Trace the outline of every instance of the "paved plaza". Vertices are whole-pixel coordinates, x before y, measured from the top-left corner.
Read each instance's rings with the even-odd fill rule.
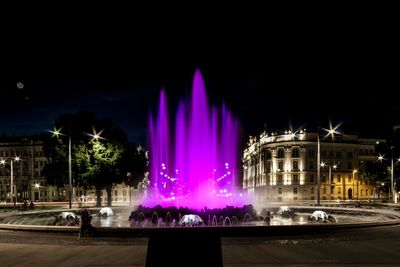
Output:
[[[400,260],[400,226],[383,227],[347,230],[336,233],[315,235],[315,236],[239,238],[222,238],[222,248],[224,266],[233,266],[237,267],[248,266],[399,266]],[[0,231],[0,252],[1,266],[27,266],[31,267],[40,266],[145,266],[147,246],[147,238],[107,238],[79,239],[73,235],[42,234],[38,233]],[[179,261],[179,250],[176,255],[170,255]],[[200,250],[199,257],[207,257]]]

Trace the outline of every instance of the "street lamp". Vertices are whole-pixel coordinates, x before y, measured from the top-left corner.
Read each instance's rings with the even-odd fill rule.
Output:
[[[320,203],[320,188],[321,187],[320,176],[321,157],[320,150],[320,143],[319,128],[318,126],[317,137],[317,189],[317,204],[319,207]],[[334,135],[339,133],[338,129],[342,123],[340,123],[334,127],[333,127],[331,122],[329,122],[329,129],[322,128],[323,130],[327,132],[327,134],[322,138],[324,139],[329,136],[333,137],[332,138],[333,141],[334,139]]]
[[[72,207],[72,149],[71,140],[71,136],[69,133],[68,138],[68,170],[69,186],[68,190],[69,202],[69,209],[73,208]],[[59,138],[60,135],[65,135],[61,133],[61,129],[62,128],[58,129],[54,127],[53,131],[49,131],[56,137]]]
[[[35,183],[34,187],[35,185],[35,187],[38,191],[38,200],[36,201],[40,202],[40,184],[39,183]]]
[[[336,170],[339,164],[340,163],[333,163],[332,165],[332,162],[327,162],[329,163],[322,162],[320,166],[323,167],[328,166],[328,172],[329,170],[328,174],[329,192],[329,200],[331,200],[332,186],[331,176],[332,168],[335,170]]]
[[[68,170],[69,186],[68,190],[69,200],[69,209],[73,208],[72,207],[72,145],[71,134],[68,134]],[[104,139],[100,136],[103,131],[102,129],[98,134],[94,128],[93,129],[93,134],[86,134],[92,137],[92,140],[94,140],[98,141],[98,139]],[[65,135],[61,133],[61,128],[59,129],[58,130],[55,126],[54,128],[51,132],[51,129],[50,131],[53,135],[54,136],[58,138],[61,135]]]
[[[17,200],[16,198],[14,203],[14,195],[16,195],[16,187],[14,183],[13,167],[13,163],[14,161],[18,162],[20,159],[20,157],[18,156],[13,157],[15,158],[10,158],[10,164],[11,172],[10,170],[11,178],[10,184],[11,198],[11,203],[13,203],[15,207],[16,205],[16,200]],[[1,161],[0,159],[0,164],[4,165],[6,162],[3,158]]]
[[[352,175],[353,189],[353,198],[354,196],[354,187],[355,173],[359,172],[357,171],[359,170],[355,169],[352,171]],[[357,202],[358,200],[358,178],[357,180]]]
[[[394,187],[394,168],[395,164],[399,163],[400,162],[400,158],[398,159],[397,159],[396,163],[394,162],[393,149],[395,147],[391,146],[391,166],[390,170],[391,180],[391,184],[390,188],[389,199],[390,199],[390,195],[392,195],[392,199],[391,200],[393,203],[397,203],[397,199],[396,194]],[[379,155],[378,157],[378,161],[383,162],[384,159],[385,161],[384,155]]]

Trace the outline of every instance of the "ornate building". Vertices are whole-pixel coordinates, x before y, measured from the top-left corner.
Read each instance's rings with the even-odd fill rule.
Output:
[[[318,199],[318,186],[320,191],[320,200],[349,200],[378,198],[380,193],[373,180],[363,176],[362,168],[366,161],[376,160],[375,151],[376,140],[359,138],[355,135],[349,135],[335,136],[334,140],[320,136],[319,140],[320,146],[320,185],[317,181],[318,173],[318,133],[309,133],[304,130],[296,134],[288,131],[283,134],[261,134],[259,138],[251,136],[243,155],[243,187],[254,199],[255,203],[262,204],[274,202],[293,202],[314,201]]]
[[[34,201],[50,201],[65,200],[65,190],[56,190],[56,188],[45,186],[45,180],[40,173],[47,162],[47,158],[43,155],[42,142],[38,137],[2,137],[0,140],[0,159],[3,163],[0,166],[0,201],[7,202],[11,201],[11,166],[13,166],[13,179],[15,187],[15,192],[13,197],[20,201],[24,199],[28,199]],[[14,163],[11,165],[11,160]]]

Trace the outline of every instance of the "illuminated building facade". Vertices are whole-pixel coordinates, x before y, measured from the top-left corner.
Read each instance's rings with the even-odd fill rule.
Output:
[[[48,159],[43,155],[43,142],[37,137],[2,137],[0,140],[0,159],[5,162],[0,165],[0,202],[11,202],[11,160],[13,160],[13,177],[16,190],[14,196],[19,202],[25,199],[35,201],[50,201],[65,200],[65,191],[50,187],[45,187],[45,178],[40,174]],[[19,157],[19,161],[14,161],[15,157]]]
[[[248,194],[253,197],[255,203],[264,204],[275,202],[304,202],[317,200],[318,196],[317,166],[318,158],[318,133],[309,133],[304,130],[297,133],[288,131],[283,134],[273,133],[269,135],[265,132],[258,137],[250,137],[247,147],[244,151],[242,160],[243,164],[243,189],[247,190]],[[366,161],[376,160],[375,151],[376,140],[359,138],[355,135],[347,135],[335,136],[333,140],[320,135],[319,141],[320,145],[320,160],[321,164],[320,171],[320,201],[335,200],[362,200],[374,198],[378,198],[380,193],[373,180],[363,175],[362,168]],[[329,183],[329,173],[332,175]]]

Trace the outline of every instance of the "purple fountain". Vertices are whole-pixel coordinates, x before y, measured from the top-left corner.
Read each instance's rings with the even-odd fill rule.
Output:
[[[142,203],[148,206],[154,205],[184,207],[195,209],[210,208],[221,208],[228,205],[241,206],[246,202],[243,195],[235,190],[235,179],[237,175],[238,123],[224,104],[220,109],[209,105],[203,79],[200,71],[196,70],[193,82],[191,101],[187,102],[181,101],[177,109],[174,127],[170,126],[167,104],[167,98],[165,92],[161,90],[158,113],[158,117],[154,117],[150,114],[149,122],[150,142],[150,180],[149,191]]]

